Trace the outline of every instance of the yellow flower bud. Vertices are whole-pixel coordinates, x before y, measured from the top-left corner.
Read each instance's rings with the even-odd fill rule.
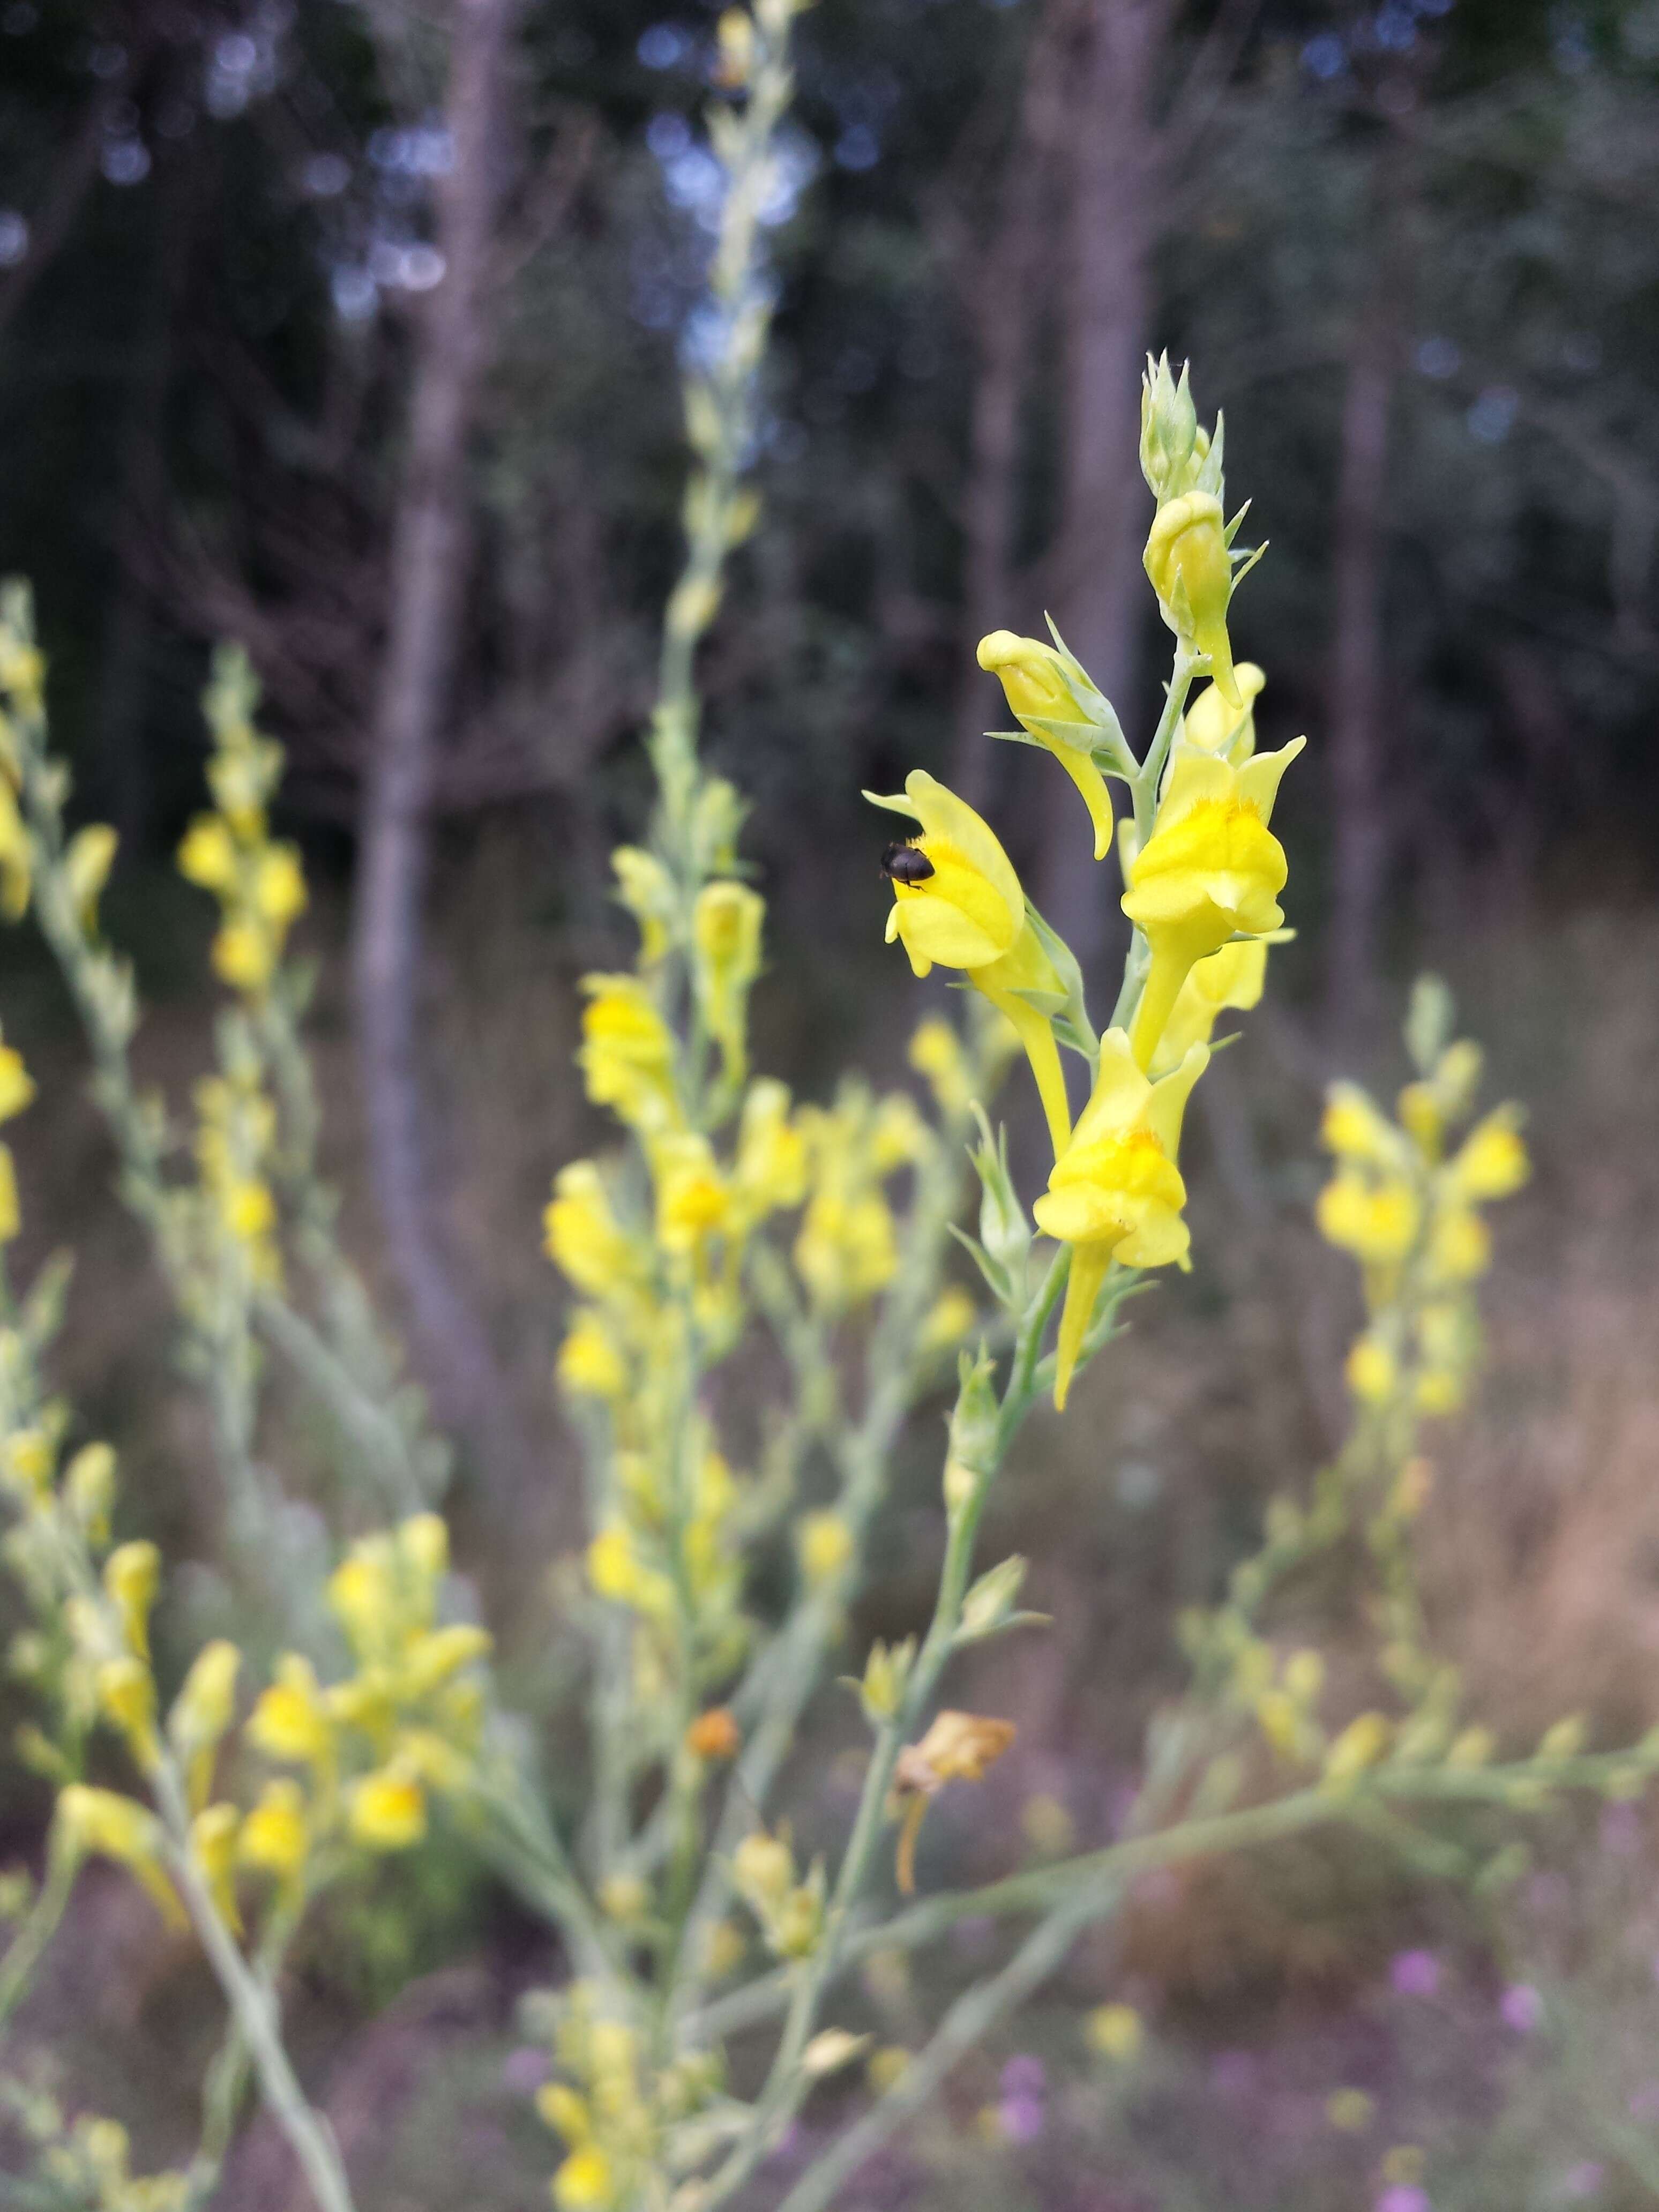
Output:
[[[155,1546],[147,1540],[124,1544],[110,1554],[104,1565],[102,1579],[105,1591],[120,1616],[123,1635],[130,1650],[143,1660],[149,1657],[148,1618],[160,1583],[161,1557]]]
[[[118,842],[117,831],[108,824],[90,823],[76,833],[65,848],[63,860],[64,884],[82,932],[90,935],[96,928],[98,902],[108,878],[116,854]]]
[[[1085,799],[1094,832],[1094,858],[1103,860],[1111,848],[1112,811],[1109,793],[1091,751],[1097,733],[1105,728],[1109,709],[1074,657],[1040,641],[999,629],[981,640],[976,656],[981,668],[1000,678],[1010,708],[1024,729],[1060,763]]]
[[[1232,566],[1221,501],[1212,494],[1192,490],[1159,507],[1146,544],[1143,562],[1170,628],[1209,658],[1213,680],[1227,705],[1242,710],[1244,703],[1235,674],[1225,619],[1233,586]]]
[[[191,1799],[199,1804],[206,1796],[214,1752],[234,1718],[235,1685],[242,1656],[235,1645],[226,1639],[216,1639],[202,1648],[192,1664],[167,1717],[167,1731],[172,1746],[189,1767]]]
[[[1327,1783],[1340,1784],[1354,1780],[1385,1753],[1392,1735],[1391,1725],[1382,1714],[1372,1711],[1358,1715],[1338,1736],[1327,1752],[1322,1775]]]
[[[125,1737],[136,1761],[145,1771],[155,1766],[160,1753],[155,1729],[155,1690],[154,1679],[145,1661],[133,1655],[106,1662],[96,1669],[96,1685],[100,1705],[106,1717]]]

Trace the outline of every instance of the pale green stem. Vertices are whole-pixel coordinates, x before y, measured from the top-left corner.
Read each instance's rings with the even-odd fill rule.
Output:
[[[800,2102],[808,2086],[799,2064],[824,1991],[836,1972],[854,1909],[869,1874],[887,1815],[887,1800],[900,1751],[930,1698],[954,1648],[980,1521],[992,1480],[1032,1400],[1041,1340],[1069,1272],[1070,1248],[1061,1246],[1021,1328],[988,1466],[977,1471],[973,1490],[951,1515],[933,1618],[896,1713],[878,1731],[817,1948],[799,1967],[785,2023],[749,2134],[714,2175],[706,2203],[711,2208],[726,2200],[746,2181]]]
[[[45,1953],[63,1919],[72,1892],[76,1869],[64,1855],[49,1862],[46,1880],[0,1962],[0,2025],[3,2025],[26,1994]]]
[[[1116,1896],[1109,1902],[1095,1898],[1072,1900],[1054,1911],[1029,1934],[1004,1968],[959,1996],[923,2049],[910,2058],[897,2082],[804,2174],[781,2201],[777,2212],[828,2212],[843,2184],[929,2099],[957,2065],[1062,1965],[1081,1928],[1111,1910]]]
[[[352,2197],[337,2145],[325,2119],[307,2100],[283,2044],[274,1996],[264,1987],[217,1911],[189,1847],[189,1814],[182,1783],[169,1759],[164,1755],[151,1777],[153,1792],[169,1838],[168,1866],[210,1966],[245,2039],[262,2096],[301,2166],[320,2212],[354,2212]]]

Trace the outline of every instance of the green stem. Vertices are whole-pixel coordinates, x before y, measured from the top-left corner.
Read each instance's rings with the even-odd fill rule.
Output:
[[[63,1918],[71,1895],[76,1869],[65,1854],[49,1864],[46,1881],[0,1962],[0,2026],[8,2020],[26,1993],[40,1961]]]

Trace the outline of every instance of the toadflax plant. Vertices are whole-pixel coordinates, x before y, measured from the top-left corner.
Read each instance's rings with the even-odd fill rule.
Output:
[[[0,2024],[16,2010],[90,1858],[115,1862],[201,1947],[225,2002],[195,2150],[172,2172],[135,2177],[124,2132],[13,2072],[0,2096],[33,2166],[28,2202],[149,2212],[225,2203],[226,2157],[254,2098],[282,2128],[321,2212],[349,2212],[352,2178],[283,2039],[283,1970],[311,1915],[338,1884],[444,1827],[558,1936],[562,1975],[526,2011],[548,2050],[546,2174],[562,2212],[708,2212],[736,2201],[824,2212],[860,2165],[1153,1869],[1316,1828],[1360,1830],[1440,1875],[1504,1871],[1514,1826],[1562,1789],[1636,1795],[1659,1763],[1659,1743],[1590,1754],[1573,1722],[1505,1764],[1432,1644],[1413,1574],[1413,1528],[1431,1485],[1423,1424],[1457,1406],[1476,1364],[1485,1206],[1521,1186],[1528,1166],[1513,1109],[1473,1119],[1480,1066],[1437,986],[1419,988],[1407,1034],[1415,1070],[1393,1116],[1351,1085],[1331,1094],[1321,1228],[1361,1264],[1367,1317],[1349,1362],[1353,1432],[1305,1493],[1280,1497],[1217,1605],[1180,1622],[1191,1680],[1149,1730],[1140,1794],[1115,1842],[969,1890],[920,1894],[917,1836],[937,1795],[978,1783],[1013,1737],[1007,1718],[950,1704],[960,1655],[1018,1626],[1023,1561],[979,1557],[979,1526],[1015,1437],[1113,1339],[1125,1299],[1158,1270],[1192,1266],[1182,1125],[1219,1017],[1261,998],[1288,873],[1272,809],[1301,744],[1256,750],[1260,671],[1232,657],[1230,600],[1247,566],[1224,508],[1222,433],[1199,425],[1186,374],[1148,368],[1140,456],[1154,501],[1145,566],[1174,646],[1162,713],[1139,746],[1066,646],[997,631],[980,646],[1027,744],[1072,778],[1097,862],[1120,868],[1131,936],[1115,1001],[1097,1027],[1076,958],[1030,902],[994,829],[924,770],[874,803],[902,822],[884,854],[890,940],[964,984],[957,1020],[925,1014],[908,1051],[916,1085],[879,1092],[854,1075],[812,1105],[752,1067],[747,1007],[763,961],[763,902],[738,857],[743,800],[700,759],[694,657],[757,504],[747,481],[770,302],[757,228],[790,92],[791,0],[726,15],[711,142],[727,178],[705,349],[688,376],[687,564],[668,604],[649,747],[657,801],[642,841],[615,854],[617,896],[639,927],[633,966],[583,979],[581,1080],[619,1127],[616,1147],[556,1172],[545,1245],[574,1294],[556,1372],[584,1452],[588,1535],[551,1632],[583,1655],[585,1776],[552,1797],[527,1729],[504,1709],[440,1512],[447,1463],[335,1232],[288,934],[306,899],[298,859],[268,825],[280,756],[258,730],[246,662],[222,653],[207,696],[211,805],[188,830],[179,864],[218,908],[212,963],[227,992],[215,1059],[183,1121],[133,1079],[136,991],[98,921],[112,833],[63,828],[68,777],[47,750],[43,670],[21,586],[0,608],[0,902],[39,924],[82,1016],[125,1201],[146,1227],[177,1315],[181,1361],[204,1393],[225,1514],[222,1578],[196,1583],[197,1649],[161,1665],[149,1629],[170,1571],[151,1540],[112,1537],[147,1510],[50,1382],[64,1272],[0,1285],[0,1479],[6,1559],[27,1618],[9,1655],[33,1707],[15,1750],[57,1792],[42,1871],[7,1878]],[[862,2052],[848,1969],[933,1943],[965,1918],[1006,1923],[1002,1948],[804,2163],[786,2138],[817,2085]],[[952,1374],[937,1596],[920,1636],[848,1651],[850,1616],[905,1428]],[[833,1849],[803,1861],[790,1823],[785,1769],[811,1702],[848,1671],[869,1732],[855,1811]],[[264,1452],[263,1397],[273,1359],[318,1400],[335,1453],[325,1508],[292,1496]],[[988,1104],[1014,1059],[1028,1066],[1053,1154],[1042,1190],[1018,1191]],[[1317,1639],[1322,1614],[1373,1625],[1370,1659],[1329,1689]],[[0,1119],[27,1109],[33,1085],[15,1049],[0,1045]],[[1131,2054],[1140,2027],[1120,2000],[1093,2015],[1101,2048]],[[20,1226],[11,1156],[0,1147],[0,1262]],[[956,1236],[977,1265],[976,1297],[947,1278]]]

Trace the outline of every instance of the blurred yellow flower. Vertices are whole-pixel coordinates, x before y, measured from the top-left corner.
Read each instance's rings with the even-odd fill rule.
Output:
[[[407,1765],[397,1761],[362,1778],[351,1790],[348,1823],[354,1839],[374,1851],[390,1852],[409,1849],[424,1838],[427,1826],[425,1796],[421,1783]]]
[[[1085,2033],[1092,2049],[1117,2063],[1128,2064],[1139,2057],[1144,2044],[1145,2032],[1141,2018],[1134,2008],[1121,2002],[1110,2002],[1094,2008],[1085,2018]]]
[[[236,1847],[240,1862],[288,1882],[297,1879],[304,1869],[311,1844],[304,1799],[297,1784],[287,1778],[271,1780],[242,1822]]]

